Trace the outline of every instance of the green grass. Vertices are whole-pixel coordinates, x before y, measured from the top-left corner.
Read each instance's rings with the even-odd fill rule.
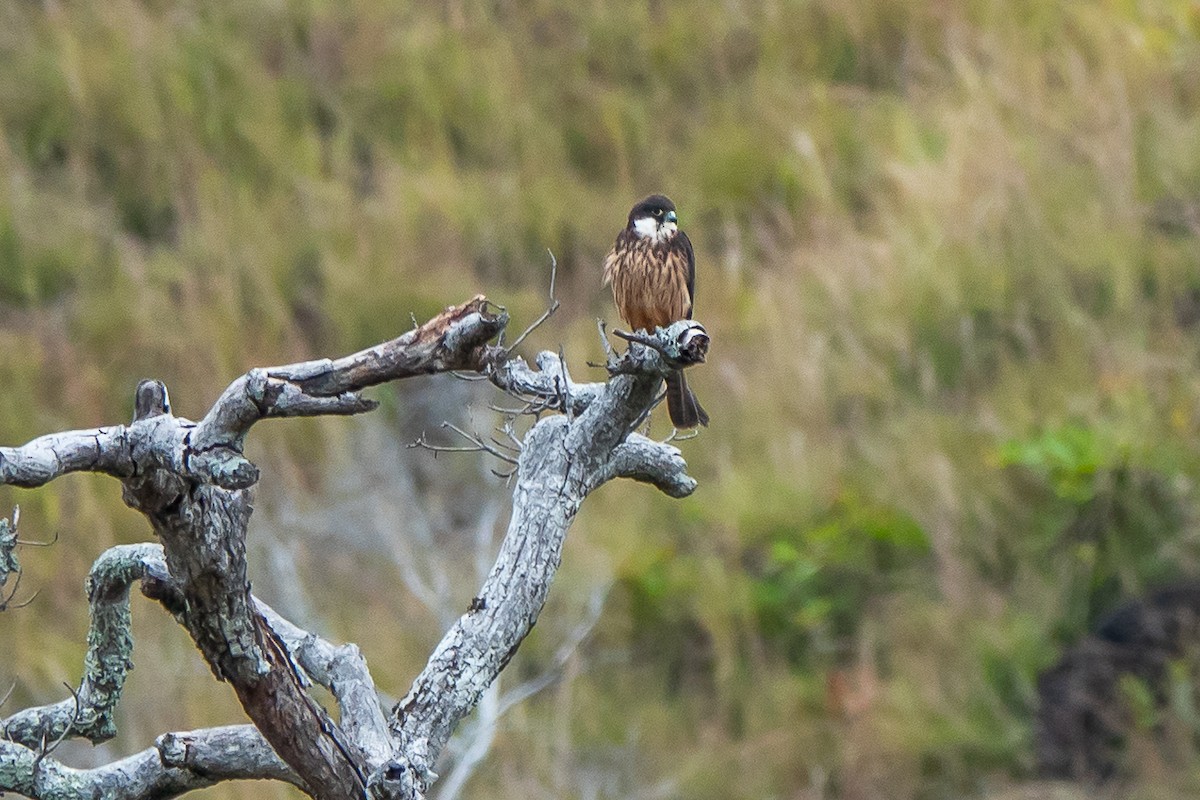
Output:
[[[713,357],[691,379],[715,423],[683,448],[702,488],[680,504],[631,485],[606,488],[583,508],[548,615],[566,614],[602,573],[617,583],[576,677],[512,713],[469,796],[586,796],[585,778],[613,798],[655,785],[678,797],[998,797],[1030,777],[1035,675],[1116,600],[1197,568],[1197,324],[1200,288],[1200,13],[1193,2],[928,2],[598,3],[217,3],[117,2],[0,5],[0,441],[13,444],[52,430],[124,421],[138,378],[166,379],[178,413],[195,417],[247,367],[349,351],[401,333],[417,318],[483,290],[525,322],[541,311],[552,249],[564,308],[534,346],[564,349],[580,377],[597,354],[593,317],[616,318],[599,276],[602,258],[633,200],[653,190],[672,194],[699,255],[697,315],[714,335]],[[42,594],[28,610],[0,615],[0,641],[22,643],[0,678],[20,681],[14,703],[58,698],[58,683],[76,676],[84,622],[81,576],[103,546],[149,535],[111,482],[72,477],[40,491],[0,494],[22,505],[30,535],[63,532],[56,548],[23,555]],[[345,446],[343,420],[256,430],[274,491],[320,504],[332,479],[314,467]],[[172,715],[149,679],[133,692],[122,749],[137,750],[163,729],[238,718],[217,686]],[[357,587],[355,557],[339,554],[337,586],[311,576],[337,635],[358,637],[354,603],[395,592],[396,575],[374,567]],[[438,631],[424,618],[419,633],[364,644],[399,693]],[[1170,759],[1132,779],[1144,796],[1186,796],[1196,770]],[[166,623],[146,621],[145,647],[190,670],[196,656]],[[558,646],[540,628],[512,669],[533,669]],[[313,540],[300,563],[320,576],[325,550]],[[399,417],[416,396],[402,390],[390,401]]]

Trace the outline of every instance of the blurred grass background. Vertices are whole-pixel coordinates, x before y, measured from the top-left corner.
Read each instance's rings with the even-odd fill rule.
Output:
[[[698,252],[697,314],[714,336],[713,358],[689,377],[715,422],[682,448],[702,488],[689,500],[672,502],[639,485],[609,485],[584,505],[546,614],[503,680],[516,682],[549,664],[590,596],[605,599],[600,619],[557,683],[502,717],[490,754],[462,791],[472,798],[1012,798],[1033,796],[1036,676],[1120,599],[1200,570],[1197,338],[1200,305],[1200,4],[1194,1],[786,0],[663,3],[443,0],[437,3],[14,0],[0,7],[0,441],[12,445],[54,430],[126,421],[138,378],[166,380],[178,414],[195,418],[248,367],[343,353],[397,335],[441,307],[483,291],[512,310],[518,327],[542,311],[552,249],[564,308],[528,348],[563,346],[579,378],[599,353],[594,317],[616,318],[599,267],[632,202],[653,190],[671,194]],[[256,428],[251,447],[265,469],[253,531],[256,586],[285,613],[363,647],[384,691],[400,697],[444,627],[404,581],[395,543],[419,524],[432,533],[431,562],[468,563],[464,539],[506,488],[479,463],[390,451],[469,404],[476,426],[488,425],[487,393],[444,378],[386,390],[376,419],[277,422]],[[25,537],[62,536],[52,549],[22,552],[35,604],[0,616],[0,681],[17,684],[10,706],[57,700],[78,679],[86,619],[82,577],[103,548],[150,534],[110,480],[76,475],[34,492],[0,491],[1,508],[20,502]],[[162,731],[242,718],[173,622],[135,599],[138,645],[118,740],[72,751],[81,765],[144,748]],[[1200,781],[1194,745],[1180,753],[1132,747],[1125,796],[1191,797]],[[286,790],[245,784],[206,791],[206,798],[293,796]],[[459,610],[475,584],[449,582]],[[385,478],[361,488],[367,461]],[[385,495],[401,479],[411,503]]]

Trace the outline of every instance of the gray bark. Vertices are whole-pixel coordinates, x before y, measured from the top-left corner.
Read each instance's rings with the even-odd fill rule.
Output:
[[[651,484],[674,498],[688,495],[696,488],[678,449],[632,432],[656,402],[665,372],[702,361],[709,341],[701,326],[688,320],[634,340],[627,354],[611,363],[606,383],[575,384],[560,357],[542,352],[535,369],[489,342],[503,330],[508,317],[479,296],[392,340],[351,356],[251,371],[232,383],[198,424],[172,415],[165,386],[149,380],[138,387],[132,424],[43,436],[17,448],[0,448],[0,483],[33,488],[73,471],[101,472],[120,479],[125,502],[145,515],[162,543],[112,548],[97,560],[87,586],[92,618],[80,689],[58,703],[21,711],[0,722],[0,789],[34,797],[172,797],[225,779],[256,778],[289,781],[318,798],[424,797],[450,734],[507,664],[543,609],[570,524],[587,494],[614,477],[628,477]],[[259,478],[259,470],[243,456],[244,439],[255,422],[268,417],[363,413],[376,406],[359,392],[381,382],[451,370],[479,372],[534,411],[559,410],[535,423],[521,444],[510,524],[495,563],[469,609],[451,627],[402,701],[385,713],[365,661],[354,644],[336,646],[294,625],[252,596],[247,575],[245,537],[251,511],[246,492]],[[186,628],[217,678],[230,683],[253,724],[163,735],[152,749],[93,770],[72,770],[52,758],[55,744],[67,735],[101,741],[116,734],[113,717],[130,663],[129,590],[134,581]],[[0,587],[16,571],[14,526],[0,521]],[[312,681],[329,689],[340,709],[338,726],[306,690]]]

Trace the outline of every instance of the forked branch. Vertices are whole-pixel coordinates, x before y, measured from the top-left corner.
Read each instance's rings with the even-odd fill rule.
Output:
[[[290,781],[319,798],[422,798],[434,776],[434,766],[450,734],[516,652],[542,610],[570,524],[587,494],[616,476],[650,483],[673,497],[684,497],[696,487],[677,448],[629,432],[656,400],[664,373],[702,360],[709,340],[698,323],[686,321],[637,339],[604,383],[574,383],[561,354],[541,353],[534,369],[492,342],[508,321],[481,295],[394,339],[350,356],[254,370],[232,382],[198,424],[173,415],[165,385],[151,380],[138,385],[132,423],[45,436],[18,448],[0,448],[0,483],[34,487],[72,471],[88,470],[118,477],[126,503],[144,513],[162,543],[113,548],[96,561],[88,587],[93,616],[82,682],[70,698],[9,716],[0,745],[0,788],[38,797],[112,795],[167,798],[223,779],[253,777]],[[244,438],[257,421],[269,417],[362,413],[376,406],[360,393],[369,386],[406,377],[448,371],[476,372],[525,405],[530,414],[557,409],[564,414],[540,417],[522,440],[510,424],[500,428],[508,442],[465,434],[474,447],[517,462],[512,517],[497,560],[467,612],[454,623],[405,697],[388,715],[381,707],[367,665],[354,645],[335,646],[289,623],[250,594],[244,540],[251,510],[245,490],[259,479],[258,469],[243,456]],[[69,735],[100,741],[114,734],[114,714],[129,663],[128,598],[130,585],[140,580],[142,593],[158,601],[187,629],[216,676],[230,683],[254,725],[161,736],[155,748],[95,770],[69,770],[46,753],[46,743]],[[339,726],[307,692],[314,681],[330,689],[341,710]],[[15,525],[0,520],[0,556],[16,565],[8,539],[15,541]]]

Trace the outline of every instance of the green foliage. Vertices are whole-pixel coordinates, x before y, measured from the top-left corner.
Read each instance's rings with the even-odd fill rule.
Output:
[[[859,625],[869,612],[870,605],[896,589],[930,551],[926,534],[913,519],[898,510],[871,503],[848,491],[810,525],[780,532],[770,539],[751,560],[751,597],[761,636],[778,648],[791,663],[808,666],[828,660],[830,653],[847,657]]]
[[[1112,468],[1121,456],[1113,453],[1113,444],[1103,440],[1103,433],[1077,424],[1069,424],[1058,429],[1046,431],[1028,440],[1011,440],[1002,444],[998,453],[1000,466],[1019,466],[1028,469],[1048,484],[1056,497],[1071,504],[1082,505],[1094,500],[1100,488],[1097,474]]]
[[[1067,642],[1079,637],[1104,613],[1125,597],[1138,595],[1149,586],[1161,584],[1185,574],[1177,562],[1179,536],[1188,520],[1188,498],[1180,492],[1177,472],[1162,472],[1139,461],[1128,446],[1115,440],[1111,430],[1070,423],[1023,440],[1009,440],[998,448],[999,464],[1022,471],[1031,484],[1023,494],[1032,505],[1035,522],[1027,548],[1034,565],[1040,564],[1047,578],[1056,573],[1060,576],[1063,608],[1059,633]]]

